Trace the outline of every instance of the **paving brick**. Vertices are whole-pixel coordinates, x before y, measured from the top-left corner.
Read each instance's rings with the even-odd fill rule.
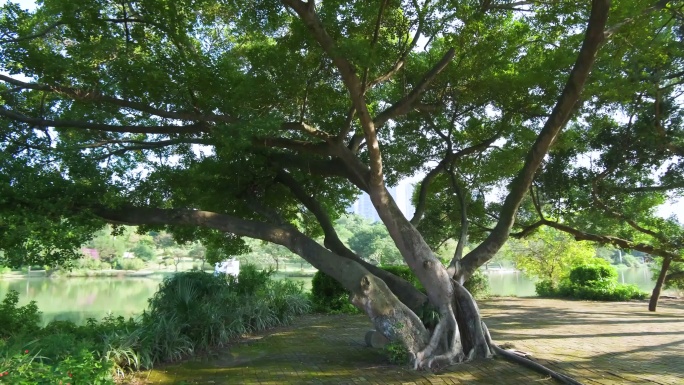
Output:
[[[609,303],[528,298],[495,298],[478,303],[495,343],[511,343],[515,349],[530,353],[538,362],[569,375],[588,385],[635,384],[684,384],[684,300],[662,300],[657,313],[648,312],[646,302]],[[364,335],[372,326],[365,316],[336,315],[332,316],[311,315],[297,319],[292,326],[273,330],[249,342],[239,343],[223,352],[214,360],[167,366],[140,374],[138,383],[237,384],[476,384],[512,385],[517,384],[554,384],[547,377],[501,359],[455,365],[434,373],[415,372],[403,367],[389,364],[381,349],[365,348]],[[211,378],[196,378],[198,372],[210,373]]]

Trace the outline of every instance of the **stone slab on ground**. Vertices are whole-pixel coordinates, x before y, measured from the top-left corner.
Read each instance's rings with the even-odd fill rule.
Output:
[[[542,364],[572,376],[586,384],[684,384],[684,300],[663,300],[657,313],[648,312],[646,301],[614,303],[527,298],[495,298],[479,302],[484,318],[496,343],[510,343],[514,349],[527,352]],[[170,365],[141,373],[134,382],[162,384],[502,384],[555,384],[552,380],[520,366],[496,359],[451,366],[435,372],[415,372],[403,367],[389,364],[382,350],[366,347],[365,333],[373,326],[364,315],[309,315],[296,320],[292,326],[275,329],[256,339],[234,345],[215,356],[175,365]]]
[[[389,339],[379,332],[375,330],[368,330],[365,335],[365,342],[367,347],[378,348],[384,348],[390,342]]]

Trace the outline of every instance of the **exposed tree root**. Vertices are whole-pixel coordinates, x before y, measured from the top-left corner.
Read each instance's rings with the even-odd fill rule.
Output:
[[[414,369],[431,368],[435,365],[447,365],[463,361],[465,357],[463,353],[457,322],[451,305],[449,304],[441,308],[441,315],[440,320],[434,330],[428,345],[421,351],[416,354],[413,361]],[[435,355],[435,351],[440,351],[440,354]]]
[[[482,327],[483,327],[486,340],[491,350],[505,359],[511,362],[519,364],[540,373],[551,377],[563,384],[572,385],[585,385],[580,382],[570,377],[552,370],[544,366],[525,357],[501,348],[492,341],[490,334],[484,322],[482,322]]]

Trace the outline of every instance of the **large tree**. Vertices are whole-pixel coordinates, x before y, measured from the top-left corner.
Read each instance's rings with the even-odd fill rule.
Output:
[[[105,222],[167,228],[179,240],[201,239],[214,250],[244,251],[243,236],[283,245],[349,289],[352,303],[367,314],[380,332],[407,347],[416,368],[492,355],[492,346],[474,301],[462,284],[500,249],[509,236],[520,207],[551,146],[567,123],[583,121],[582,106],[609,88],[593,87],[590,94],[581,94],[601,46],[621,44],[614,36],[635,23],[655,33],[662,21],[682,10],[663,0],[653,4],[624,0],[611,6],[608,0],[586,2],[406,0],[355,1],[173,0],[122,1],[44,0],[33,13],[12,4],[4,5],[0,22],[0,107],[1,141],[0,207],[1,245],[7,262],[63,261],[72,257],[70,251]],[[367,192],[399,252],[424,286],[425,296],[405,281],[364,261],[339,240],[332,223],[361,191]],[[484,214],[485,194],[498,185],[504,192],[487,234],[477,233],[481,243],[465,256],[460,246],[448,267],[443,266],[431,248],[444,233],[434,224],[447,222],[464,246],[468,233],[468,213]],[[417,196],[415,216],[409,220],[400,211],[386,188],[404,177],[426,173]],[[428,330],[417,315],[428,305],[441,314],[437,326]],[[323,246],[313,239],[322,233]]]

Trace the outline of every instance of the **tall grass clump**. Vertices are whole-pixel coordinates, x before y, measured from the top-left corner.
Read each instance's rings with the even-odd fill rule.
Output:
[[[10,292],[0,306],[0,368],[0,384],[9,383],[41,384],[46,383],[111,384],[115,375],[123,376],[127,371],[152,367],[155,363],[174,361],[224,345],[246,333],[288,324],[297,316],[310,311],[309,299],[303,292],[302,285],[294,282],[272,280],[272,271],[261,271],[250,265],[245,265],[237,278],[223,275],[216,276],[200,271],[178,273],[165,279],[149,302],[149,308],[138,319],[109,316],[99,321],[90,318],[85,325],[78,326],[68,321],[53,321],[43,328],[39,328],[40,315],[34,303],[17,308],[18,293]]]
[[[174,361],[195,352],[200,352],[223,346],[243,334],[288,324],[297,316],[306,313],[311,309],[301,284],[288,281],[276,281],[272,279],[273,272],[269,270],[263,271],[252,265],[243,265],[237,278],[223,275],[215,276],[199,270],[176,274],[165,279],[149,302],[149,310],[143,314],[141,338],[143,347],[140,351],[144,356],[142,360],[146,366],[158,361]]]

